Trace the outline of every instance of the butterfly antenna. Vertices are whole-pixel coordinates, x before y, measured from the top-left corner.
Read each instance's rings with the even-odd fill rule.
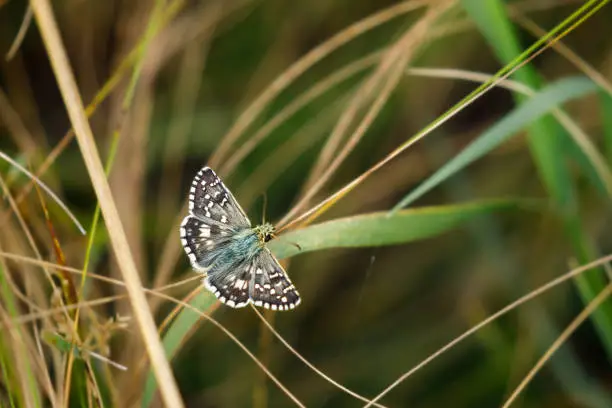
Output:
[[[263,194],[263,200],[262,219],[262,224],[265,224],[266,222],[267,201],[267,194],[265,191]]]

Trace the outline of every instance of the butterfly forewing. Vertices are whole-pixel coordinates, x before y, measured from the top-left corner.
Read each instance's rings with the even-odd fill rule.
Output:
[[[183,221],[180,228],[180,238],[191,263],[195,269],[204,271],[210,267],[224,245],[238,230],[252,227],[250,221],[231,193],[217,176],[211,168],[204,167],[195,176],[190,189],[189,200],[189,214]]]
[[[197,173],[192,183],[189,198],[189,209],[191,214],[204,221],[211,220],[221,224],[227,225],[233,229],[250,228],[251,224],[247,216],[242,209],[231,193],[217,176],[212,169],[205,167]]]
[[[185,217],[181,225],[180,232],[181,242],[185,250],[194,269],[205,271],[210,268],[218,255],[228,243],[235,232],[230,226],[218,223],[210,219],[203,220],[192,215]]]

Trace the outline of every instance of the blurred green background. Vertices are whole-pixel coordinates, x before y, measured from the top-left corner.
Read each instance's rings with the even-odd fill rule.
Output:
[[[359,176],[454,105],[479,85],[459,78],[461,72],[495,73],[513,58],[512,43],[521,52],[583,5],[578,1],[346,1],[108,1],[70,0],[52,4],[84,102],[88,105],[119,68],[123,74],[106,100],[98,101],[90,122],[103,160],[107,158],[118,131],[117,153],[109,180],[145,287],[159,286],[195,275],[178,245],[177,221],[186,214],[184,204],[192,177],[206,163],[213,165],[256,224],[262,220],[264,193],[267,197],[266,219],[278,222],[331,163],[315,166],[335,127],[393,47],[405,38],[403,70],[368,129],[321,190],[308,203],[310,207]],[[538,205],[518,205],[465,220],[452,229],[401,244],[313,251],[288,259],[285,265],[303,300],[295,311],[266,316],[297,351],[328,376],[369,399],[452,339],[514,300],[566,272],[610,252],[610,195],[589,159],[552,117],[546,122],[526,123],[488,154],[453,175],[407,208],[447,206],[448,211],[462,211],[459,205],[501,198],[519,202],[535,200]],[[585,291],[568,281],[494,322],[400,384],[379,402],[390,407],[499,407],[560,333],[589,301]],[[16,52],[0,61],[0,149],[9,156],[37,171],[71,128],[36,22],[32,20]],[[314,222],[388,210],[521,103],[511,91],[496,87],[372,175]],[[190,334],[173,360],[173,369],[187,407],[293,406],[293,402],[219,329],[203,320],[183,332]],[[612,407],[610,316],[602,312],[598,320],[587,320],[544,367],[513,407]],[[237,336],[306,407],[350,407],[364,405],[315,374],[271,335],[252,310],[214,307],[205,310]],[[98,375],[109,406],[140,406],[147,367],[139,365],[144,355],[133,319],[124,330],[101,328],[107,317],[131,315],[128,302],[120,300],[94,308],[98,320],[85,316],[84,327],[107,334],[104,344],[93,342],[93,348],[130,369]],[[86,227],[91,223],[97,201],[75,140],[71,140],[41,178],[58,194]],[[608,4],[561,40],[609,84],[612,77],[612,9]],[[563,106],[566,114],[584,131],[609,170],[612,154],[612,96],[602,87]],[[275,84],[291,75],[290,67],[314,49],[330,46],[330,38],[347,37],[347,26],[383,15],[389,16],[304,71],[271,99],[249,124],[242,115]],[[591,76],[566,56],[550,48],[513,77],[536,89],[570,76]],[[280,112],[350,64],[377,52],[371,63],[312,100],[269,132],[269,136],[243,157],[235,156]],[[82,269],[87,245],[60,209],[46,200],[67,264]],[[56,261],[38,198],[33,189],[19,207],[45,260]],[[26,1],[0,0],[0,51],[3,56],[11,50],[27,9]],[[40,290],[32,297],[42,309],[52,306],[51,286],[34,267],[11,261],[1,269],[26,287],[25,274],[33,274]],[[120,278],[102,223],[94,242],[89,270],[103,275]],[[4,219],[0,239],[3,251],[34,257],[14,215]],[[331,157],[337,156],[393,75],[386,73],[355,111],[350,128]],[[67,353],[45,346],[45,357],[32,356],[47,364],[53,387],[61,390],[66,380],[57,371]],[[125,293],[121,287],[88,280],[84,299]],[[29,182],[9,165],[1,163],[2,177],[16,196]],[[61,333],[61,325],[50,317],[23,326],[30,337],[36,327]],[[73,379],[69,406],[83,406],[86,387]],[[3,374],[3,405],[17,394],[9,370]],[[162,321],[174,305],[157,299],[151,303],[158,323]],[[169,293],[180,300],[199,284],[193,281]],[[547,179],[546,150],[552,154],[559,172]],[[239,125],[246,125],[235,141],[220,149]],[[593,270],[591,282],[608,282],[602,270]],[[132,99],[125,105],[132,78],[138,78]],[[448,79],[430,68],[456,70]],[[10,364],[10,340],[0,348]],[[37,384],[41,401],[48,401],[43,387]],[[21,314],[28,312],[22,300],[16,302]],[[163,406],[159,395],[153,395],[153,406]],[[436,8],[449,8],[433,18]],[[95,361],[95,371],[108,370]],[[142,46],[131,60],[130,50]],[[541,83],[529,82],[531,72]]]

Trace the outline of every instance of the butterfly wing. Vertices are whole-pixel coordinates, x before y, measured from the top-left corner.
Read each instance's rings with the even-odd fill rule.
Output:
[[[251,301],[257,306],[262,306],[274,310],[286,310],[293,309],[300,303],[301,299],[297,291],[285,271],[268,249],[264,247],[253,259],[251,269],[251,275],[252,283],[250,295]]]
[[[247,216],[233,196],[216,174],[208,167],[204,167],[195,176],[190,189],[189,200],[189,210],[192,215],[204,221],[210,220],[223,225],[227,225],[235,229],[251,228],[251,223]]]
[[[245,307],[250,301],[255,305],[274,310],[287,310],[294,309],[301,301],[299,294],[283,269],[267,248],[263,248],[258,254],[249,260],[237,262],[233,264],[229,263],[217,264],[208,274],[204,281],[205,286],[222,302],[234,308]]]
[[[235,308],[245,307],[250,301],[249,292],[249,288],[252,284],[252,266],[247,262],[241,262],[236,265],[220,265],[210,272],[204,280],[205,287],[209,290],[223,303]]]
[[[238,231],[251,227],[250,221],[231,193],[217,176],[212,169],[205,167],[195,175],[190,189],[189,200],[189,215],[183,219],[180,229],[181,242],[194,270],[206,271],[210,268],[225,246],[229,244],[231,239]]]
[[[189,215],[184,218],[180,228],[180,234],[181,242],[193,268],[202,272],[208,272],[215,262],[219,255],[229,243],[231,238],[236,233],[231,227],[209,220],[203,220],[192,215]]]

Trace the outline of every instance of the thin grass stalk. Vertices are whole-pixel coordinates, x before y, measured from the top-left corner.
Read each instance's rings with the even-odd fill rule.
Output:
[[[512,62],[501,69],[486,83],[480,86],[465,97],[446,112],[420,131],[362,174],[311,208],[292,220],[284,219],[281,226],[277,232],[294,227],[296,225],[307,225],[327,211],[339,200],[359,185],[368,177],[377,171],[434,130],[442,125],[495,86],[498,82],[507,78],[545,50],[549,46],[563,37],[577,27],[577,22],[583,22],[595,13],[599,8],[589,10],[589,6],[583,6],[560,24],[518,56]],[[392,212],[400,210],[396,208]]]
[[[105,219],[112,245],[127,287],[134,314],[150,357],[152,366],[158,380],[162,397],[167,407],[180,408],[183,404],[178,388],[158,337],[153,318],[150,313],[136,266],[111,193],[84,110],[83,104],[76,85],[51,7],[48,0],[32,0],[31,5],[55,74],[86,165],[99,201]]]
[[[430,4],[433,0],[410,0],[392,6],[353,24],[340,32],[311,51],[295,63],[266,88],[260,95],[240,116],[225,136],[209,161],[210,167],[217,167],[224,160],[227,153],[233,145],[253,122],[276,97],[296,79],[313,66],[338,48],[368,31],[404,14]]]
[[[612,283],[606,286],[597,296],[593,298],[581,312],[570,323],[542,356],[520,383],[513,391],[501,407],[508,408],[513,404],[521,393],[545,364],[553,355],[568,339],[578,328],[584,322],[612,295]]]
[[[408,371],[403,374],[373,398],[364,408],[368,408],[385,396],[392,390],[408,378],[440,356],[451,349],[464,340],[481,329],[517,308],[519,306],[529,301],[534,299],[553,288],[590,270],[591,269],[612,261],[612,255],[607,255],[585,265],[574,269],[555,279],[535,289],[506,306],[455,338],[451,341],[423,360]]]

